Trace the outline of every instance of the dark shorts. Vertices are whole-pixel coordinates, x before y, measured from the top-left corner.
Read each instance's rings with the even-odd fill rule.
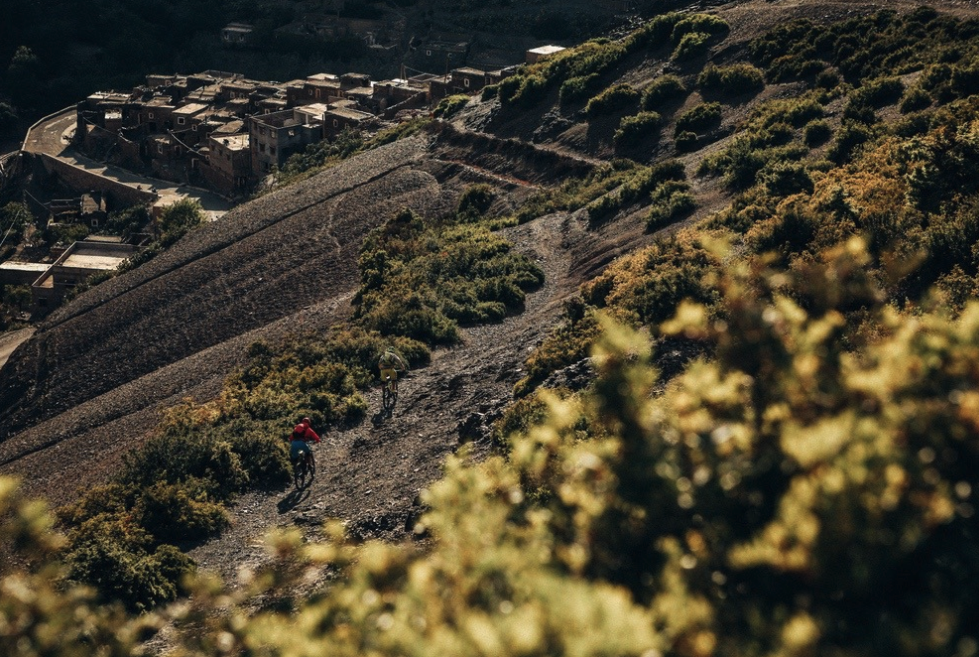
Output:
[[[298,459],[301,454],[310,453],[311,449],[306,441],[299,440],[297,441],[290,441],[290,458],[294,461]]]

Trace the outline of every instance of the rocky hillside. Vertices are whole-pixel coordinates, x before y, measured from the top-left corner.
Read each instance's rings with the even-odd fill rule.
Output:
[[[327,518],[340,518],[352,540],[429,538],[436,557],[429,566],[464,590],[470,573],[493,572],[457,601],[473,654],[492,653],[482,628],[511,648],[536,637],[544,655],[568,648],[542,612],[632,643],[621,654],[814,654],[815,646],[842,654],[972,654],[975,600],[949,583],[974,571],[974,476],[973,324],[968,304],[979,288],[975,85],[979,68],[979,15],[968,2],[739,2],[659,17],[618,40],[594,40],[522,71],[474,99],[441,107],[439,118],[409,137],[324,166],[196,231],[150,263],[84,293],[48,319],[0,372],[0,474],[22,474],[27,493],[74,505],[61,519],[78,527],[73,542],[117,512],[159,519],[160,499],[180,500],[212,523],[179,544],[203,568],[227,573],[266,559],[257,539],[272,526],[299,525],[308,535]],[[321,422],[320,473],[307,490],[235,485],[228,510],[210,510],[214,488],[192,476],[146,484],[158,498],[129,491],[139,472],[115,480],[128,455],[149,467],[192,433],[234,445],[234,433],[284,435],[295,413],[311,407]],[[420,366],[405,382],[393,418],[380,413],[376,389],[353,390],[361,371],[335,354],[360,348],[344,329],[350,322],[412,348]],[[359,599],[452,610],[401,589],[430,581],[382,547],[351,587]],[[568,575],[590,611],[547,603],[521,617],[534,630],[527,636],[509,626],[510,598],[579,599],[548,578]],[[440,481],[443,462],[463,444],[490,464],[481,472],[455,463]],[[332,397],[290,380],[348,372]],[[481,543],[480,513],[512,550],[505,559]],[[407,619],[400,637],[418,638],[419,654],[441,643]],[[596,378],[587,356],[597,343],[602,380],[582,398],[578,392]],[[540,387],[555,389],[565,402],[548,412]],[[519,565],[536,584],[525,592],[510,564]],[[610,318],[633,329],[601,338]],[[925,594],[939,601],[919,615],[911,607]],[[507,441],[548,416],[546,428]],[[698,354],[714,359],[680,374]],[[415,526],[425,508],[435,509],[426,526]],[[216,455],[207,476],[227,465]],[[648,351],[661,377],[644,365]]]

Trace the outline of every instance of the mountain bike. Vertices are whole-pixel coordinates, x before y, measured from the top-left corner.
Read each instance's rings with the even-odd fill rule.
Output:
[[[388,375],[382,385],[382,409],[389,415],[392,413],[396,403],[398,394],[398,380]]]
[[[297,490],[301,490],[311,483],[314,476],[316,468],[315,463],[315,457],[310,449],[308,462],[303,453],[300,457],[293,462],[293,477],[295,486]]]

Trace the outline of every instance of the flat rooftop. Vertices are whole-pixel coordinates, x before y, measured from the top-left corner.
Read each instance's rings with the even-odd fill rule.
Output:
[[[42,273],[51,267],[51,263],[40,263],[11,261],[0,263],[0,270],[31,272]]]
[[[111,270],[116,268],[129,256],[116,256],[103,254],[87,253],[80,253],[76,252],[69,255],[69,257],[60,263],[61,267],[101,270]]]

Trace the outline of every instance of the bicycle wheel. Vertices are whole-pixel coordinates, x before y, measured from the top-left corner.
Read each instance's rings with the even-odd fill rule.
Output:
[[[298,461],[294,466],[294,480],[296,490],[302,489],[305,486],[308,472],[307,465],[304,458],[300,457]]]

